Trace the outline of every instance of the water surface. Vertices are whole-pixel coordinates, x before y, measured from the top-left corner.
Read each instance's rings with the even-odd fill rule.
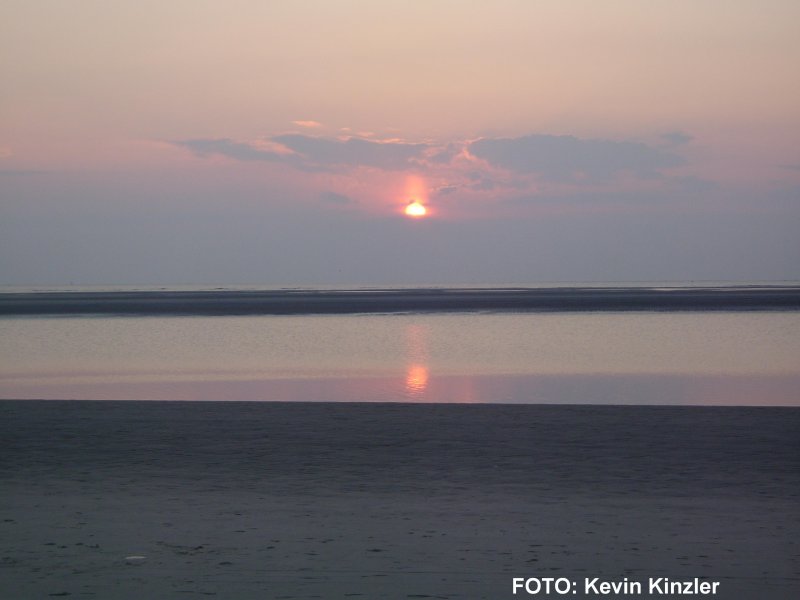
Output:
[[[472,313],[189,317],[13,317],[0,319],[0,398],[366,401],[656,404],[800,405],[800,312],[643,313],[639,312],[601,313]]]

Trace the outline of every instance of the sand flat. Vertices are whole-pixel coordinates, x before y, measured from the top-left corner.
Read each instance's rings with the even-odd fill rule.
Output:
[[[335,290],[271,290],[137,291],[0,293],[0,315],[69,315],[92,314],[135,315],[194,315],[345,314],[366,313],[512,311],[547,312],[604,311],[708,311],[731,310],[800,310],[800,286],[758,286],[682,288],[606,287],[373,289]]]
[[[796,598],[800,592],[800,410],[775,408],[345,404],[1,401],[0,411],[3,451],[0,456],[0,598],[44,598],[67,594],[72,598],[511,598],[511,577],[562,576],[581,582],[585,576],[645,581],[648,577],[703,578],[722,582],[717,598]]]

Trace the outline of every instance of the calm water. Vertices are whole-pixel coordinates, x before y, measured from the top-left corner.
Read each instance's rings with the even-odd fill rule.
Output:
[[[0,398],[152,399],[569,403],[800,405],[800,313],[747,313],[422,314],[317,316],[0,318]]]

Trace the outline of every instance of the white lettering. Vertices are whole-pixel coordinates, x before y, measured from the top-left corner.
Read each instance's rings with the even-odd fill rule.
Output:
[[[688,581],[671,581],[667,578],[650,578],[648,591],[650,595],[665,595],[669,594],[680,595],[714,595],[718,593],[718,587],[721,582],[712,582],[700,581],[699,577]]]
[[[513,578],[512,582],[513,586],[513,594],[515,595],[517,594],[517,590],[524,587],[524,579],[522,578]]]
[[[641,583],[634,581],[630,581],[626,578],[622,581],[600,581],[598,577],[591,579],[585,579],[584,594],[591,594],[604,595],[613,594],[642,594],[642,589]]]
[[[555,591],[559,594],[568,594],[572,587],[571,581],[565,578],[560,578],[555,581]]]

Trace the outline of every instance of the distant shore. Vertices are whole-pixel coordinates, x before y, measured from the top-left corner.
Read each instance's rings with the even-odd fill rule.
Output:
[[[608,287],[488,288],[377,289],[373,290],[168,291],[0,293],[0,316],[106,314],[113,315],[270,315],[436,312],[553,312],[620,311],[769,311],[800,310],[800,286],[762,286],[756,287],[671,288]]]

